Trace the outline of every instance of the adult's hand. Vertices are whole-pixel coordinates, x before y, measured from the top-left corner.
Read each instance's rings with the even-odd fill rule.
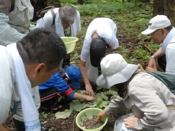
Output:
[[[135,129],[136,121],[137,123],[138,119],[137,117],[129,117],[124,119],[124,123],[126,127],[126,128],[131,129]]]
[[[91,85],[90,84],[86,84],[86,87],[85,87],[88,94],[88,95],[93,96],[95,96],[95,94],[93,90]]]
[[[150,67],[146,67],[146,71],[149,72],[154,72],[158,70]]]
[[[154,58],[150,58],[149,63],[148,61],[148,66],[146,67],[154,68],[152,69],[157,70],[156,62]]]
[[[104,110],[100,112],[97,116],[96,122],[100,119],[107,117],[107,115],[105,111]]]
[[[95,95],[91,85],[90,84],[87,74],[86,67],[85,68],[86,63],[87,62],[85,62],[80,59],[79,62],[79,67],[81,71],[85,85],[86,90],[88,94],[88,95],[93,96]]]

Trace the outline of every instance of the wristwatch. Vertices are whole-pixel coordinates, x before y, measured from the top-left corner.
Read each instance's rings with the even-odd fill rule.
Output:
[[[149,58],[151,59],[155,59],[155,57],[153,55]]]

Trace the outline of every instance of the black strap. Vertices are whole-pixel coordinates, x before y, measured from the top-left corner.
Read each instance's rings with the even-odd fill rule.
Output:
[[[101,67],[98,67],[98,76],[102,75],[101,74]]]
[[[52,25],[56,24],[55,23],[56,14],[55,13],[52,7],[51,11],[52,17],[53,15],[53,20]]]

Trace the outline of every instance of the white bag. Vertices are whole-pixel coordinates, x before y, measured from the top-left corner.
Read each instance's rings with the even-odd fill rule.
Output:
[[[114,127],[114,131],[134,131],[131,129],[127,129],[125,125],[123,120],[128,117],[134,116],[134,114],[130,113],[131,114],[127,114],[120,117],[115,121]]]

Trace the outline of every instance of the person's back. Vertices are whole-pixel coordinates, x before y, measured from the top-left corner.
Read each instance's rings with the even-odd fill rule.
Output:
[[[30,0],[1,0],[0,13],[0,31],[1,29],[0,36],[0,44],[4,44],[5,45],[10,44],[16,42],[26,35],[30,30],[31,26],[30,21],[33,17],[34,8],[33,7],[30,2]]]
[[[112,46],[113,49],[115,49],[119,46],[116,44],[117,45],[113,44],[116,39],[116,42],[118,42],[116,37],[117,31],[117,27],[116,25],[111,19],[107,18],[95,18],[89,25],[87,29],[83,47],[89,48],[89,44],[92,40],[91,36],[95,31],[100,37],[104,39],[109,46]],[[112,40],[114,41],[111,41]]]
[[[97,78],[100,73],[100,67],[99,69],[101,59],[103,58],[105,54],[110,53],[111,53],[119,47],[119,43],[117,37],[117,27],[115,23],[111,19],[107,18],[95,18],[89,25],[87,29],[87,30],[80,56],[79,66],[83,76],[83,78],[86,84],[86,89],[89,93],[94,95],[90,81],[95,82]]]

